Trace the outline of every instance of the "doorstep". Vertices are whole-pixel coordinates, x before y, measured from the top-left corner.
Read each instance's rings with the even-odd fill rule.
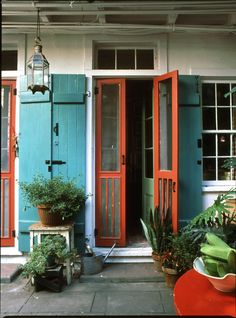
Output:
[[[2,262],[1,267],[1,283],[10,283],[19,275],[21,271],[19,267],[21,265],[19,264],[11,264],[7,263],[3,264]]]
[[[151,256],[152,254],[152,249],[149,247],[126,247],[124,248],[114,248],[111,253],[106,260],[106,263],[153,263],[153,260]],[[101,254],[105,257],[109,252],[111,248],[105,248],[93,247],[93,252],[97,255]]]

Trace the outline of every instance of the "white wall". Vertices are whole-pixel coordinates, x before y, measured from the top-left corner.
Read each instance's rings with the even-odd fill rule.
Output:
[[[180,74],[189,74],[207,76],[236,76],[236,35],[223,35],[209,34],[211,35],[203,34],[202,35],[186,34],[182,35],[173,33],[168,36],[168,54],[169,70],[179,69]]]

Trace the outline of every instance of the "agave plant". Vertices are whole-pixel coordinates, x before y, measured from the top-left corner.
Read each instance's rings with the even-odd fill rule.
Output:
[[[150,210],[147,217],[147,221],[145,222],[144,220],[140,219],[144,232],[146,238],[148,243],[151,247],[153,251],[154,252],[152,253],[161,254],[165,248],[166,244],[167,246],[169,236],[172,231],[172,227],[170,210],[168,208],[166,212],[167,213],[161,213],[160,208],[156,207],[153,212],[150,208]]]

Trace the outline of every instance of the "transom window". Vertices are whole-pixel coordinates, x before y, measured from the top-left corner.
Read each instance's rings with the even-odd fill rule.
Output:
[[[202,110],[203,132],[202,136],[203,142],[203,180],[208,181],[236,180],[236,176],[235,169],[223,167],[226,159],[236,157],[236,93],[225,95],[236,86],[236,81],[226,81],[224,82],[203,82],[202,87]]]
[[[125,47],[117,48],[106,47],[104,48],[97,48],[96,52],[96,63],[95,68],[98,69],[115,69],[113,70],[124,69],[154,69],[154,48],[129,48]]]

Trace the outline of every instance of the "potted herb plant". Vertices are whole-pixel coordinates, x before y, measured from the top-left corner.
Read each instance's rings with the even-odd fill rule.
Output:
[[[42,224],[47,225],[59,225],[65,223],[72,220],[80,211],[82,206],[84,206],[87,196],[83,188],[81,187],[77,187],[73,180],[66,181],[60,176],[53,177],[52,179],[48,179],[40,175],[34,177],[32,182],[29,183],[25,182],[20,182],[20,187],[26,200],[33,206],[38,208],[38,211]]]
[[[164,250],[167,243],[169,235],[172,231],[171,215],[169,210],[162,215],[159,207],[155,207],[154,211],[150,210],[146,222],[140,218],[144,233],[148,243],[152,249],[152,257],[154,261],[155,267],[158,271],[161,271],[161,255]]]
[[[198,256],[199,252],[199,248],[198,244],[193,241],[191,235],[187,232],[181,232],[181,231],[177,234],[172,234],[169,239],[169,243],[167,249],[163,252],[162,257],[162,270],[164,273],[167,286],[173,288],[175,283],[180,276],[193,267],[193,263],[194,259]]]
[[[58,235],[47,235],[44,239],[40,244],[34,246],[32,252],[30,252],[28,261],[21,267],[22,271],[22,276],[27,278],[30,277],[35,277],[40,276],[44,274],[46,269],[53,267],[64,262],[67,258],[72,257],[76,251],[68,252],[65,237]]]

